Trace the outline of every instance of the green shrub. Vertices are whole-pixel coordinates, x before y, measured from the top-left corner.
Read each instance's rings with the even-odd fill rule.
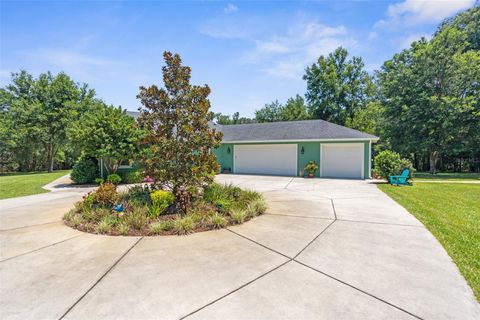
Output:
[[[229,213],[232,206],[232,201],[225,199],[220,199],[215,202],[215,204],[216,208],[221,212],[225,214]]]
[[[225,217],[219,214],[214,214],[210,219],[210,223],[215,229],[219,229],[223,228],[227,225],[228,221]]]
[[[416,171],[412,163],[409,159],[403,158],[402,158],[400,162],[400,175],[403,170],[408,169],[409,171],[409,175],[408,179],[412,179],[413,175],[414,172]]]
[[[132,204],[141,205],[147,205],[151,203],[150,192],[150,190],[148,186],[134,186],[129,189],[128,195]]]
[[[95,181],[96,184],[100,185],[104,183],[104,179],[102,178],[96,178]]]
[[[268,207],[264,198],[263,197],[252,201],[250,204],[253,208],[256,213],[256,215],[263,214],[265,213]]]
[[[386,179],[393,175],[400,175],[404,169],[410,169],[410,178],[415,170],[410,160],[404,158],[402,159],[398,153],[388,150],[384,150],[377,155],[374,160],[374,171],[375,175],[380,177]]]
[[[141,174],[138,170],[134,170],[136,171],[131,171],[123,173],[122,176],[122,181],[127,184],[141,183],[143,182],[143,178]]]
[[[121,183],[122,179],[118,174],[112,174],[108,175],[106,181],[109,183],[113,183],[111,184],[117,185]]]
[[[229,201],[238,199],[241,195],[242,191],[240,188],[235,186],[231,184],[228,185],[224,184],[224,185],[217,183],[213,183],[205,188],[204,191],[203,198],[207,201],[211,203],[215,203],[226,200]]]
[[[188,216],[175,220],[174,224],[174,228],[173,230],[179,235],[186,235],[192,233],[195,227],[195,224],[193,220],[190,216]]]
[[[161,190],[156,190],[150,194],[150,196],[152,203],[152,210],[150,210],[152,216],[157,217],[165,211],[174,201],[174,196],[172,192]]]
[[[145,207],[135,207],[133,211],[131,213],[127,214],[125,219],[124,221],[132,228],[136,230],[141,230],[144,225],[147,221],[147,215],[148,209]]]
[[[72,222],[71,221],[76,213],[77,209],[72,209],[68,211],[63,217],[64,220],[68,222]]]
[[[104,216],[97,226],[97,232],[102,234],[105,233],[109,233],[112,229],[114,226],[116,222],[115,218],[112,217],[108,215],[106,216]]]
[[[93,181],[97,175],[97,166],[95,162],[89,158],[81,157],[75,164],[72,169],[72,172],[70,176],[73,181],[78,184],[83,184],[88,183]]]
[[[149,233],[152,234],[159,234],[163,231],[169,231],[173,230],[174,226],[174,221],[172,220],[163,220],[165,221],[160,221],[154,222],[149,225]]]
[[[210,225],[211,217],[216,214],[218,214],[212,209],[214,208],[209,207],[206,205],[200,205],[197,207],[190,211],[189,215],[197,226],[201,227],[205,227],[209,225]]]
[[[70,222],[73,227],[77,227],[81,225],[83,221],[83,219],[81,215],[79,214],[75,214],[71,217]]]
[[[101,206],[112,206],[118,199],[118,193],[116,192],[116,188],[114,184],[110,183],[103,183],[94,193],[93,192],[95,204],[96,203]]]
[[[128,235],[130,230],[130,225],[124,221],[121,221],[117,226],[117,231],[122,235]]]
[[[81,204],[81,208],[80,209],[84,212],[89,212],[92,210],[95,199],[94,193],[92,192],[89,193],[83,197],[83,200],[79,203]]]
[[[170,231],[174,229],[175,224],[173,220],[166,220],[161,222],[161,229],[164,231]]]
[[[246,211],[242,209],[233,209],[230,214],[231,217],[233,221],[233,223],[238,224],[240,224],[244,222],[246,215]]]

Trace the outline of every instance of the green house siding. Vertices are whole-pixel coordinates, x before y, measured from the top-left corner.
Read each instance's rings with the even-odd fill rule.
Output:
[[[299,175],[300,171],[307,165],[309,161],[313,160],[320,166],[320,142],[298,142],[298,152],[297,156],[298,158],[298,162],[297,174]],[[320,172],[318,169],[314,176],[320,177]],[[305,153],[302,155],[302,147]]]
[[[221,170],[228,169],[233,170],[233,156],[234,152],[233,148],[234,148],[233,144],[231,144],[225,143],[227,144],[223,144],[218,148],[213,150],[213,152],[217,158],[217,160],[221,166]],[[227,151],[230,150],[230,152]]]
[[[297,175],[299,175],[301,170],[306,166],[309,161],[313,160],[320,166],[321,157],[320,153],[321,148],[320,144],[343,143],[364,143],[364,178],[370,178],[370,168],[369,164],[370,160],[370,141],[353,141],[331,141],[297,142]],[[218,148],[213,150],[221,167],[221,170],[229,168],[233,170],[234,145],[243,144],[239,143],[234,144],[230,143],[224,143]],[[248,145],[269,144],[295,144],[295,142],[269,142],[263,143],[244,143]],[[320,170],[318,170],[315,177],[320,177]],[[230,149],[230,153],[228,153],[228,149]],[[303,155],[302,152],[302,147],[303,149]]]

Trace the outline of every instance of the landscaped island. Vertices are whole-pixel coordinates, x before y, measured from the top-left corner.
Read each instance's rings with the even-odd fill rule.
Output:
[[[183,235],[196,232],[222,228],[235,224],[240,224],[256,216],[264,213],[267,208],[263,196],[258,192],[243,190],[238,187],[214,183],[202,189],[201,193],[192,197],[191,208],[185,213],[180,209],[179,204],[175,202],[173,194],[169,191],[158,189],[153,185],[140,185],[132,187],[127,192],[117,192],[115,185],[108,183],[104,183],[97,190],[86,195],[64,217],[65,224],[81,231],[100,234],[137,236],[142,235],[170,235],[174,234]]]

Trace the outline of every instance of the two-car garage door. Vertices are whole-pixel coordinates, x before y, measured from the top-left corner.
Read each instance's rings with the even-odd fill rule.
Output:
[[[235,145],[234,150],[234,173],[255,174],[297,176],[299,169],[297,163],[297,144],[258,144],[254,145]],[[345,178],[351,178],[364,179],[364,143],[322,143],[320,146],[320,177]]]

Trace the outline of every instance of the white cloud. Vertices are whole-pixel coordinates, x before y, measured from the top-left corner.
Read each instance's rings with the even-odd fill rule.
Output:
[[[351,47],[356,45],[356,41],[347,34],[347,29],[342,25],[334,27],[321,24],[317,22],[309,22],[305,23],[300,23],[290,27],[283,35],[276,35],[266,39],[255,40],[255,47],[244,55],[243,61],[247,63],[256,64],[260,65],[262,70],[268,74],[288,78],[300,78],[303,73],[306,66],[314,62],[320,55],[324,55],[335,50],[338,46]]]
[[[37,48],[39,49],[18,52],[18,56],[24,59],[31,70],[38,70],[42,72],[49,70],[56,72],[60,71],[64,71],[73,76],[82,79],[99,79],[102,70],[106,71],[111,70],[111,66],[118,64],[119,63],[112,60],[97,57],[92,55],[86,54],[76,50],[59,48]]]
[[[231,3],[227,5],[223,10],[225,14],[228,14],[238,11],[238,7],[233,4],[231,4]]]
[[[437,23],[459,11],[472,7],[476,0],[406,0],[403,2],[389,5],[387,12],[387,18],[376,23],[375,27],[409,27],[421,24],[430,23]]]

